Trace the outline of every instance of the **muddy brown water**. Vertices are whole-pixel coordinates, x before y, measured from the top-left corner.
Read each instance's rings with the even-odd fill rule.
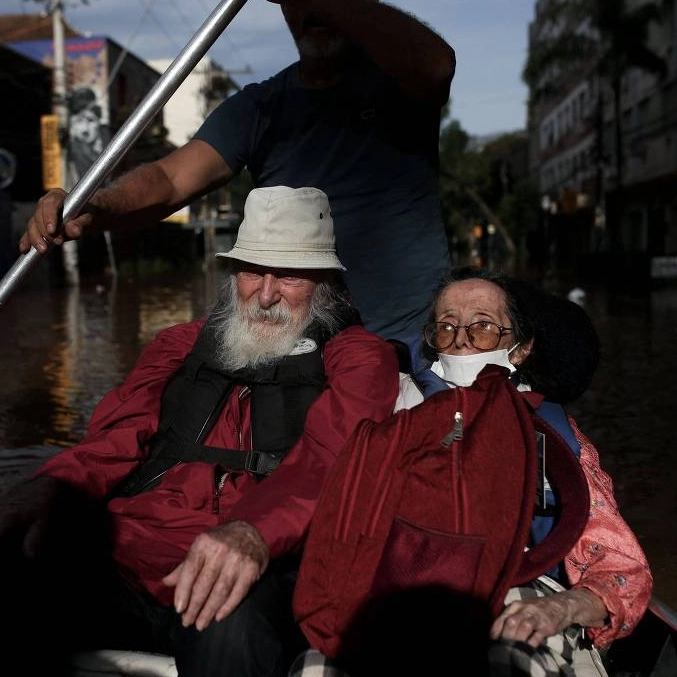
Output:
[[[160,328],[201,315],[214,301],[219,271],[210,270],[148,279],[122,279],[106,288],[84,285],[77,289],[20,289],[0,312],[0,490],[23,477],[42,460],[40,445],[69,446],[81,437],[96,402],[131,369],[141,349]],[[611,474],[622,513],[637,534],[649,558],[655,577],[655,594],[677,610],[677,403],[677,284],[649,292],[620,294],[603,288],[586,289],[585,307],[594,321],[602,341],[602,360],[589,391],[569,408],[583,430],[598,447],[604,468]],[[20,458],[4,450],[29,447]]]

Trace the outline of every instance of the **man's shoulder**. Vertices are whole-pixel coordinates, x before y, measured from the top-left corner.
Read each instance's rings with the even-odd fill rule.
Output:
[[[355,324],[344,328],[331,338],[325,346],[325,360],[340,355],[342,359],[351,359],[361,357],[368,353],[379,356],[394,354],[394,349],[386,340],[373,332],[366,329],[363,325]]]
[[[247,97],[256,101],[264,100],[277,93],[289,88],[295,80],[299,62],[295,62],[268,78],[261,81],[247,84],[241,91],[233,95],[233,97]]]
[[[206,322],[206,318],[199,318],[188,322],[176,324],[161,330],[157,334],[152,344],[161,344],[165,346],[174,345],[180,345],[187,349],[195,343],[199,334]]]
[[[344,327],[332,337],[331,341],[354,340],[361,340],[372,342],[386,343],[384,339],[383,339],[375,333],[365,328],[363,324],[355,323]]]
[[[134,371],[137,376],[145,371],[146,373],[163,374],[167,372],[171,372],[177,368],[191,351],[204,324],[204,319],[193,320],[193,321],[170,326],[159,331],[155,336],[144,348],[135,366]]]

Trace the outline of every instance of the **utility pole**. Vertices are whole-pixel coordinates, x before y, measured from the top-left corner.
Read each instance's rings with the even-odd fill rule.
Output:
[[[72,188],[71,184],[68,157],[69,139],[69,112],[67,102],[66,51],[63,11],[63,0],[50,0],[49,11],[52,17],[52,27],[54,50],[54,62],[52,104],[52,112],[57,116],[59,125],[59,138],[61,146],[61,156],[60,163],[62,182],[62,186],[67,192]],[[74,286],[79,284],[78,257],[77,243],[73,240],[64,243],[61,249],[64,267],[68,283]]]
[[[52,0],[50,8],[52,19],[52,27],[54,50],[53,88],[52,95],[52,113],[58,116],[59,124],[59,135],[62,148],[66,148],[68,131],[68,119],[67,96],[65,34],[63,22],[63,5],[62,0]],[[62,172],[67,167],[62,166]]]

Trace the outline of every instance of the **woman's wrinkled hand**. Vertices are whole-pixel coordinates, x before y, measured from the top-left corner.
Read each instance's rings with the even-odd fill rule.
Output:
[[[606,622],[607,612],[601,600],[590,591],[584,588],[573,588],[550,596],[511,602],[495,620],[490,630],[490,637],[495,640],[501,638],[526,642],[533,647],[537,647],[549,637],[561,632],[574,623],[587,627],[601,627]]]

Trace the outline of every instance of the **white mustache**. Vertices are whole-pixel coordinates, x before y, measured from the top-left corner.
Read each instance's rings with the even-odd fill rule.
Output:
[[[252,300],[246,307],[246,315],[249,320],[257,322],[265,322],[277,324],[288,325],[293,323],[293,318],[291,310],[280,302],[269,308],[261,308],[257,300]]]

